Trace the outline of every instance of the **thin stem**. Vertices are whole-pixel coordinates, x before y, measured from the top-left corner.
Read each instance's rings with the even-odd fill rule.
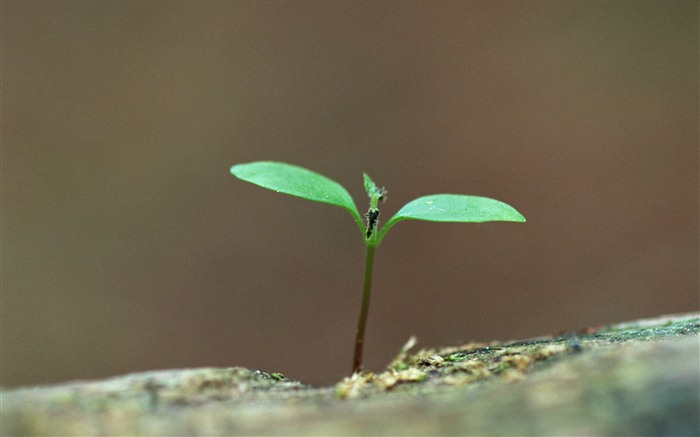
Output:
[[[355,345],[354,359],[353,364],[353,374],[362,371],[362,364],[363,348],[365,329],[368,315],[371,290],[372,277],[374,254],[376,247],[375,245],[367,244],[367,250],[365,270],[364,285],[361,307],[358,323]]]

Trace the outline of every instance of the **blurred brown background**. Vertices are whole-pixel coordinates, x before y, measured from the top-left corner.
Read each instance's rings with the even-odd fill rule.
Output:
[[[511,204],[527,217],[528,223],[446,224],[407,221],[396,226],[379,247],[365,353],[367,369],[380,371],[413,333],[424,347],[521,338],[667,313],[695,311],[699,308],[698,213],[698,5],[696,1],[566,2],[294,2],[2,1],[2,385],[11,386],[107,376],[146,369],[236,365],[274,371],[315,384],[330,384],[349,373],[362,284],[364,247],[354,222],[344,210],[273,193],[236,180],[228,173],[231,164],[266,159],[287,161],[318,171],[345,185],[364,211],[363,170],[390,190],[384,220],[416,196],[445,192],[490,196]]]

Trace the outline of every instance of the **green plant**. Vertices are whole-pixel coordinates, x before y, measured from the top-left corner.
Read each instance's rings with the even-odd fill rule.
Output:
[[[345,188],[336,182],[322,175],[304,168],[281,162],[260,161],[234,165],[230,170],[233,175],[240,179],[268,189],[314,201],[335,205],[345,209],[350,213],[360,228],[367,249],[366,258],[363,294],[356,336],[353,364],[353,372],[360,372],[362,365],[362,352],[371,291],[372,275],[375,251],[388,231],[397,223],[404,220],[416,220],[440,222],[479,222],[498,221],[525,222],[525,218],[512,207],[500,201],[484,197],[455,194],[438,194],[421,197],[407,203],[380,228],[378,219],[379,215],[378,202],[385,200],[386,190],[378,187],[367,174],[363,174],[365,188],[370,200],[370,206],[363,220],[352,198]]]

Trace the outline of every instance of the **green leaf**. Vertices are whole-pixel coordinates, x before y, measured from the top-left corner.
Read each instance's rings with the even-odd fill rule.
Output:
[[[493,221],[525,222],[526,218],[508,204],[491,198],[454,194],[435,194],[416,199],[406,204],[392,217],[386,223],[380,232],[377,244],[394,224],[407,219],[440,222],[471,222],[475,223]]]
[[[352,198],[345,188],[336,182],[320,174],[304,168],[286,163],[269,161],[260,161],[234,165],[230,170],[233,175],[240,179],[271,190],[310,200],[338,206],[349,211],[353,217],[360,225],[362,230],[362,219]]]

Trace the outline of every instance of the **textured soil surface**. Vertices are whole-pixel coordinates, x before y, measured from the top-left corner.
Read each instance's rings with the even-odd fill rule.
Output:
[[[311,387],[278,374],[240,368],[206,368],[147,372],[100,380],[1,391],[1,435],[381,435],[700,435],[700,313],[660,317],[576,332],[506,343],[475,344],[409,353],[410,343],[382,374],[357,374],[330,387]]]

